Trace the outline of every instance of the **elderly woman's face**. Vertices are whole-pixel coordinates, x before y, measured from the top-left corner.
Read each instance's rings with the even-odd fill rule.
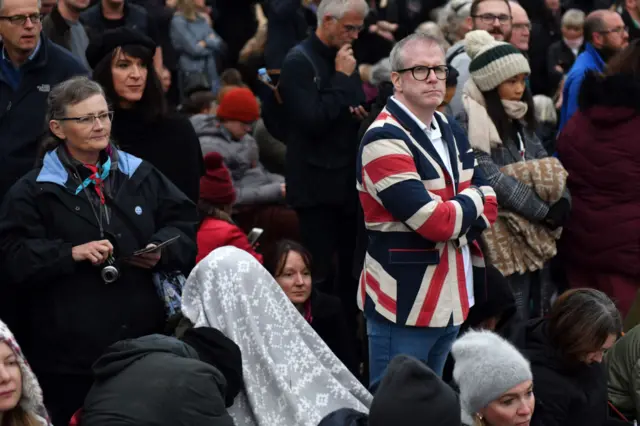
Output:
[[[147,66],[142,59],[130,56],[118,49],[112,60],[112,72],[114,89],[120,99],[120,103],[122,107],[126,107],[141,100],[145,89],[148,74],[148,70]]]
[[[5,342],[0,342],[0,413],[8,412],[15,408],[21,399],[22,393],[22,377],[20,368],[16,354],[13,351]]]
[[[535,406],[535,398],[533,392],[533,384],[530,379],[512,388],[491,403],[479,413],[484,419],[486,424],[493,426],[529,426]]]
[[[50,122],[50,127],[53,133],[59,138],[65,141],[67,148],[74,157],[80,158],[84,158],[84,155],[80,156],[78,154],[99,152],[107,147],[111,131],[111,123],[112,113],[108,110],[108,105],[103,95],[98,94],[90,97],[83,101],[73,105],[67,106],[65,116],[63,117],[58,117]]]

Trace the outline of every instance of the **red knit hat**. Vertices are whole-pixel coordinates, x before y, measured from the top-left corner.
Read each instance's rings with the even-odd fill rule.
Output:
[[[258,102],[256,98],[250,90],[246,88],[233,88],[224,94],[219,104],[216,114],[219,119],[224,120],[235,120],[247,123],[251,123],[259,119],[260,115]]]
[[[206,167],[205,175],[200,178],[200,199],[208,202],[212,204],[221,206],[234,204],[236,197],[236,192],[233,186],[229,171],[224,164],[222,156],[216,152],[211,152],[204,157],[205,169]]]

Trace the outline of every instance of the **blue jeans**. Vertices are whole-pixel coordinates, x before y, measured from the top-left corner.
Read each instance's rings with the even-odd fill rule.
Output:
[[[395,324],[379,316],[371,317],[367,316],[367,333],[369,341],[369,369],[371,386],[376,386],[382,378],[389,363],[396,355],[403,354],[412,356],[423,361],[437,374],[441,377],[446,360],[459,331],[459,326],[450,325],[441,328],[421,327],[412,327]]]

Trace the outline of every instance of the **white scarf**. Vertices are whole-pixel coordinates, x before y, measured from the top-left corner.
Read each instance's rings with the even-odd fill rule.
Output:
[[[468,118],[468,138],[471,145],[474,148],[490,154],[492,148],[503,144],[496,127],[487,112],[485,99],[482,93],[471,78],[467,80],[463,90],[462,100],[464,108]],[[522,119],[526,114],[528,107],[526,103],[521,101],[509,101],[503,100],[502,103],[506,113],[511,118],[518,120]]]
[[[234,247],[223,247],[215,250],[197,265],[190,275],[184,288],[182,310],[185,316],[197,327],[205,326],[217,328],[241,348],[245,389],[239,394],[229,412],[236,426],[316,426],[326,415],[340,408],[350,408],[367,413],[372,399],[371,395],[347,369],[315,332],[290,301],[270,274],[249,254]]]

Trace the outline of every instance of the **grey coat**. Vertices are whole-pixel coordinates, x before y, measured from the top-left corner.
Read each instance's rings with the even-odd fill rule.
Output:
[[[203,17],[198,16],[195,21],[189,21],[182,15],[176,12],[171,22],[170,35],[172,43],[179,56],[179,69],[182,75],[202,72],[206,73],[213,88],[218,78],[216,66],[215,54],[224,48],[224,43]],[[202,47],[199,43],[201,41],[206,41],[206,47]]]
[[[283,176],[267,172],[259,160],[259,153],[258,146],[254,138],[249,133],[238,141],[232,139],[231,135],[226,131],[212,115],[198,114],[190,119],[199,138],[203,155],[214,151],[220,153],[224,160],[225,164],[230,171],[237,194],[236,205],[246,205],[283,202],[284,200],[281,187],[285,180]]]
[[[520,161],[520,154],[517,142],[510,137],[500,146],[492,148],[491,155],[479,150],[474,150],[478,162],[486,177],[496,193],[499,207],[504,208],[517,213],[529,220],[536,223],[542,221],[546,216],[550,207],[539,197],[532,188],[512,177],[502,173],[500,169],[505,166]],[[536,134],[524,126],[523,130],[526,161],[544,158],[549,156]],[[459,118],[465,129],[468,124],[466,114],[464,114]],[[563,197],[571,201],[569,193],[566,188]]]

